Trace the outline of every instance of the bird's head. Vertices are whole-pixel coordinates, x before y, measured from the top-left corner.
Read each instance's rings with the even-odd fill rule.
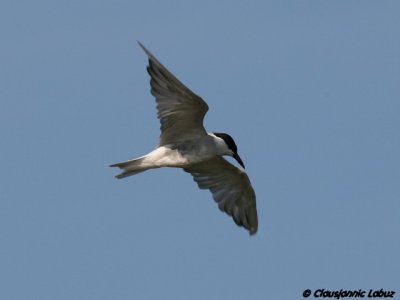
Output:
[[[235,142],[231,136],[225,133],[217,133],[213,132],[213,134],[217,137],[222,139],[226,145],[228,150],[227,156],[228,155],[229,155],[233,157],[243,168],[245,168],[244,164],[237,152],[237,147]]]

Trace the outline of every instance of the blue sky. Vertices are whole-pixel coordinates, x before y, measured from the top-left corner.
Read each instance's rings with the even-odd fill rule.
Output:
[[[400,233],[400,34],[399,1],[51,1],[3,1],[0,5],[0,136],[1,140],[0,197],[0,299],[301,299],[304,289],[385,289],[400,292]],[[109,164],[145,154],[158,143],[159,125],[146,71],[147,58],[137,44],[137,39],[145,45],[182,81],[211,106],[204,123],[209,131],[229,132],[236,141],[257,195],[259,233],[251,237],[218,210],[209,192],[199,190],[189,175],[177,169],[159,169],[122,180],[113,179],[117,172]]]

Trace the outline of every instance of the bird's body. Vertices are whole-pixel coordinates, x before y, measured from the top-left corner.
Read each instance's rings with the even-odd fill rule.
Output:
[[[179,145],[173,145],[175,144],[160,146],[158,147],[146,155],[135,159],[115,164],[114,166],[123,166],[124,172],[138,171],[141,170],[143,171],[148,169],[164,167],[175,167],[182,168],[218,156],[228,155],[229,151],[223,140],[217,137],[212,133],[208,133],[197,140],[187,141]],[[123,172],[118,178],[126,177]]]
[[[115,177],[122,178],[140,173],[149,169],[164,167],[172,167],[181,168],[185,171],[191,173],[194,179],[202,189],[210,189],[221,210],[231,215],[237,224],[249,230],[250,234],[254,234],[258,228],[255,194],[248,177],[245,172],[226,161],[222,156],[227,155],[234,157],[244,169],[244,165],[238,154],[235,142],[228,134],[207,132],[203,126],[203,119],[208,109],[208,105],[198,96],[193,93],[185,86],[160,63],[143,45],[139,43],[149,58],[149,64],[148,71],[151,77],[151,92],[156,99],[159,119],[161,123],[161,135],[158,147],[146,155],[141,157],[111,165],[113,167],[118,167],[124,171]]]

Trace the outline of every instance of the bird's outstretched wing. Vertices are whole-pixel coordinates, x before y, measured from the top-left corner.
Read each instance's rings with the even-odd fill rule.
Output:
[[[201,189],[209,189],[211,192],[220,209],[230,215],[238,226],[242,226],[246,228],[251,235],[256,233],[258,228],[258,220],[256,206],[256,197],[247,174],[242,170],[236,167],[221,157],[216,157],[209,160],[192,165],[184,168],[185,171],[190,173]]]
[[[156,99],[158,114],[161,125],[160,146],[170,144],[174,144],[189,140],[197,139],[206,134],[203,124],[203,120],[205,115],[208,110],[208,106],[205,101],[190,90],[183,84],[170,72],[139,42],[139,44],[148,56],[149,60],[148,72],[151,77],[150,83],[151,85],[151,93]]]

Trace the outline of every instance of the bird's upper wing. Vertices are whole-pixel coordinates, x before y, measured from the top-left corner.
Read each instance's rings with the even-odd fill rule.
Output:
[[[191,91],[183,84],[170,72],[139,42],[139,44],[148,56],[149,60],[148,72],[151,77],[150,83],[151,85],[151,94],[156,98],[158,114],[160,120],[161,126],[160,145],[173,144],[188,140],[197,139],[206,134],[203,124],[203,120],[205,115],[208,110],[208,106],[205,101]]]
[[[201,189],[209,189],[213,195],[214,200],[218,203],[220,210],[225,212],[232,217],[236,224],[244,227],[249,231],[251,235],[257,233],[258,221],[256,206],[256,197],[247,174],[242,170],[236,167],[221,157],[216,157],[209,160],[192,165],[183,169],[190,173]]]

